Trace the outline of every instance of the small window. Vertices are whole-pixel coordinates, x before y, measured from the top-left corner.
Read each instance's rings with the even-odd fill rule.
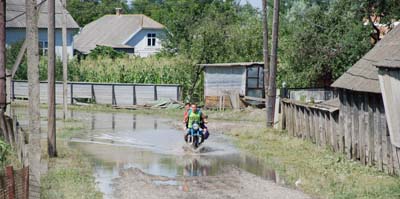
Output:
[[[147,42],[148,46],[155,46],[156,44],[156,34],[154,33],[149,33],[147,34],[148,44]]]
[[[39,54],[43,56],[47,55],[48,49],[48,42],[46,41],[39,41]]]

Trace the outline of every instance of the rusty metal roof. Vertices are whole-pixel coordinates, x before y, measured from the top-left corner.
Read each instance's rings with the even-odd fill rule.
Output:
[[[6,0],[6,28],[26,28],[25,0]],[[38,28],[47,28],[48,24],[48,15],[47,0],[38,0],[39,15],[38,22]],[[63,18],[62,13],[62,9],[64,9],[60,1],[61,0],[55,0],[55,14],[56,12],[55,20],[55,24],[56,28],[62,28],[62,22]],[[79,26],[69,13],[67,10],[67,28],[79,29]]]
[[[398,52],[400,49],[400,24],[391,31],[380,41],[365,55],[338,79],[332,84],[332,87],[342,88],[355,91],[377,93],[381,93],[380,87],[378,79],[378,68],[374,65],[388,64],[392,66],[391,64],[396,62],[387,62],[384,60],[390,60],[393,58],[399,59],[397,54],[397,58],[393,56],[393,52]]]
[[[260,65],[264,65],[264,63],[262,62],[240,62],[236,63],[222,63],[206,64],[199,64],[200,66],[205,67],[232,67],[243,66]]]

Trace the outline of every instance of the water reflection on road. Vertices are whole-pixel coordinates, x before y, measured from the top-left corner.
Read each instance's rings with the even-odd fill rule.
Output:
[[[112,198],[113,194],[113,181],[120,176],[121,171],[131,168],[136,168],[150,175],[163,176],[172,178],[176,177],[193,176],[214,176],[223,174],[225,169],[233,166],[273,181],[280,181],[275,172],[264,165],[263,161],[245,155],[236,150],[225,136],[213,134],[204,144],[208,152],[199,154],[188,153],[183,150],[183,132],[173,127],[173,120],[153,116],[143,115],[136,115],[132,113],[114,113],[71,111],[70,118],[81,120],[85,122],[88,128],[71,139],[70,146],[79,148],[94,161],[94,175],[99,188],[104,194],[105,198]],[[172,181],[154,181],[153,183],[160,185],[178,185],[180,182]]]

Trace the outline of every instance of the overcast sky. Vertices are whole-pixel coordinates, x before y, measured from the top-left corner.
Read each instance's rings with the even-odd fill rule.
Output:
[[[262,0],[241,0],[242,5],[243,4],[247,2],[248,2],[252,5],[257,8],[260,8],[261,10],[262,4]]]
[[[260,8],[261,10],[262,5],[261,7],[262,3],[262,0],[240,0],[241,4],[246,4],[244,3],[248,2],[252,5],[257,8]],[[127,0],[128,4],[131,4],[129,3],[133,0]]]

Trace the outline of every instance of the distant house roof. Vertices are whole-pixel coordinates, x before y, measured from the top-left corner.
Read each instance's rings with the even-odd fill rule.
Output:
[[[123,46],[138,32],[143,29],[164,29],[163,25],[148,17],[144,15],[141,14],[137,15],[106,15],[86,25],[76,37],[75,35],[74,45],[75,49],[85,54],[88,53],[98,45],[101,45],[113,47],[119,47]]]
[[[265,63],[261,62],[242,62],[238,63],[223,63],[207,64],[200,64],[200,66],[205,67],[230,67],[245,66],[258,65],[262,65]]]
[[[332,87],[342,88],[357,91],[364,92],[381,93],[378,77],[378,68],[376,68],[376,65],[384,65],[388,64],[387,68],[388,67],[398,65],[400,58],[399,59],[400,41],[400,26],[397,26],[391,31],[380,41],[363,57],[356,63],[337,80],[332,84]],[[395,54],[392,54],[397,52],[397,56],[392,56]]]
[[[26,0],[6,0],[6,28],[25,28],[26,26],[25,2]],[[38,24],[38,28],[47,28],[48,24],[48,20],[47,1],[45,0],[38,0],[39,13]],[[63,18],[62,13],[62,9],[64,9],[60,1],[61,0],[55,0],[55,13],[56,11],[55,24],[56,28],[62,28],[62,22]],[[67,28],[74,29],[79,29],[79,25],[75,21],[67,10]]]

